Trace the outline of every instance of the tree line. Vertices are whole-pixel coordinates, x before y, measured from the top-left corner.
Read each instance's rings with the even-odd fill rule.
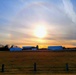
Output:
[[[14,46],[15,45],[8,46],[10,45],[1,45],[0,43],[0,51],[10,51],[8,50]]]

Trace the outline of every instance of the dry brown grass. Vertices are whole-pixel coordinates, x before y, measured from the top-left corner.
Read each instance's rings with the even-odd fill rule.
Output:
[[[14,74],[23,75],[21,74],[25,75],[23,74],[30,75],[30,74],[35,75],[33,74],[38,75],[38,74],[41,75],[45,75],[43,74],[47,75],[56,74],[54,75],[59,74],[57,75],[61,74],[59,75],[63,74],[64,75],[64,74],[71,75],[76,73],[75,70],[76,72],[76,52],[71,52],[73,51],[69,52],[50,52],[52,51],[48,52],[50,51],[38,52],[34,51],[34,52],[27,51],[23,52],[10,52],[6,51],[8,52],[0,52],[0,66],[3,64],[5,64],[5,73],[0,73],[0,74],[4,74],[8,75],[6,74],[12,75],[12,74],[16,75]],[[35,61],[37,64],[37,72],[34,72],[33,69],[33,65]],[[66,72],[65,65],[67,63],[68,63],[70,68],[69,72]]]

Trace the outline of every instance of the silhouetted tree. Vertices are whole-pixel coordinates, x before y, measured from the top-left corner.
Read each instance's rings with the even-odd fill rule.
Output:
[[[9,51],[9,46],[7,45],[6,44],[3,48],[4,51]]]
[[[9,48],[13,48],[15,46],[13,45]]]
[[[1,48],[0,46],[0,51],[9,51],[9,46],[7,45],[3,46],[3,44]]]
[[[36,47],[38,51],[39,47],[39,46],[37,45]]]

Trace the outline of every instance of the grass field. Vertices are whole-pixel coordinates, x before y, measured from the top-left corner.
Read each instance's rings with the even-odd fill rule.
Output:
[[[5,64],[5,71],[4,73],[0,72],[0,75],[14,75],[12,74],[17,75],[23,75],[27,74],[25,75],[31,75],[29,74],[34,75],[75,75],[76,73],[76,52],[74,51],[66,52],[68,51],[63,52],[59,52],[43,51],[38,51],[40,52],[36,51],[38,52],[34,51],[30,51],[16,52],[11,52],[8,51],[4,52],[0,52],[0,71],[1,69],[2,64]],[[37,65],[37,71],[35,72],[32,70],[34,69],[33,66],[35,62]],[[70,71],[66,72],[66,63],[68,63],[69,67],[69,70]]]

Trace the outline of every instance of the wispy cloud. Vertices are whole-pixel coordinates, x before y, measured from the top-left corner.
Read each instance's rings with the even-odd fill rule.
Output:
[[[76,24],[76,13],[73,8],[73,4],[72,4],[71,0],[62,0],[63,2],[65,11],[68,16],[72,21],[72,22]]]

